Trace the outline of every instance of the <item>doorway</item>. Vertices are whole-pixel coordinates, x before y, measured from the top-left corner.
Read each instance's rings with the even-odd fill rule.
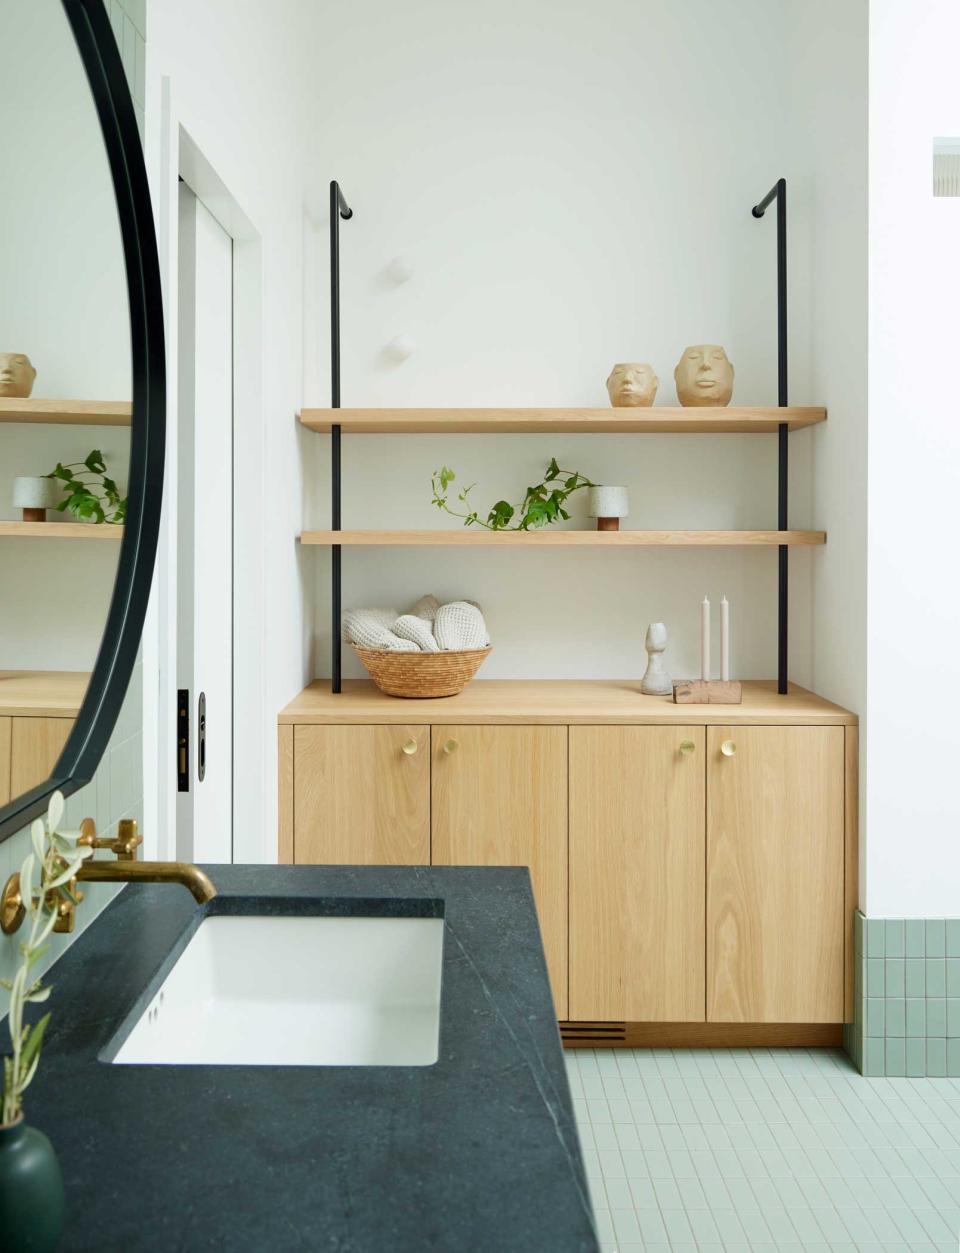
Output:
[[[233,238],[185,180],[179,183],[179,255],[177,537],[177,794],[176,855],[180,860],[222,863],[233,861],[234,726],[233,695],[234,559],[234,247]]]

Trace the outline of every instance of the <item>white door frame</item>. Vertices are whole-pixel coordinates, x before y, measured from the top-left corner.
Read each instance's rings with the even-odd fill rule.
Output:
[[[168,860],[176,857],[177,529],[177,432],[179,285],[179,180],[180,174],[233,239],[234,341],[234,641],[234,798],[234,861],[266,861],[273,828],[265,811],[264,751],[265,697],[263,646],[265,635],[264,549],[262,530],[257,523],[263,500],[263,471],[266,433],[263,412],[262,317],[262,248],[260,234],[191,136],[175,105],[170,79],[161,82],[161,108],[147,126],[147,161],[155,212],[164,293],[167,370],[167,445],[158,556],[143,643],[144,673],[144,781],[145,855]]]

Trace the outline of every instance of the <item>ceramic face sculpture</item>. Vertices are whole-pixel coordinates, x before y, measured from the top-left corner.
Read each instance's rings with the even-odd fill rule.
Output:
[[[685,348],[674,372],[678,397],[682,406],[726,406],[731,400],[733,388],[734,368],[722,347],[717,345],[698,345]]]
[[[30,395],[37,372],[25,354],[15,353],[0,353],[0,396],[20,398],[26,398]]]
[[[659,381],[651,365],[642,363],[618,363],[613,368],[606,384],[612,407],[652,407],[657,392]]]

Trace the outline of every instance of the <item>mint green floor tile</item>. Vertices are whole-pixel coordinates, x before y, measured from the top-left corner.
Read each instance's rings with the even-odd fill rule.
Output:
[[[929,918],[926,922],[925,942],[926,946],[926,956],[931,957],[945,957],[945,921],[941,919],[935,920]]]
[[[926,993],[925,970],[925,961],[921,958],[912,958],[908,957],[905,961],[905,993],[908,998],[915,997],[924,997]]]
[[[960,958],[960,918],[954,919],[947,919],[945,924],[946,940],[946,954],[948,958],[953,957]]]

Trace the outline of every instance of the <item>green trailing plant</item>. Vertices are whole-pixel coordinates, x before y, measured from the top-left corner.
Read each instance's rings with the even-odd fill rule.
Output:
[[[477,511],[470,509],[470,493],[476,485],[472,484],[459,490],[455,499],[467,508],[464,512],[450,505],[450,486],[456,479],[455,471],[445,466],[432,474],[433,503],[438,509],[463,520],[464,526],[480,526],[490,530],[526,530],[544,527],[571,517],[564,505],[575,492],[595,485],[580,472],[562,469],[552,457],[541,482],[527,488],[522,502],[516,505],[504,500],[497,501],[483,519]]]
[[[60,463],[45,477],[58,480],[66,494],[63,500],[54,507],[61,512],[67,511],[80,520],[98,523],[122,524],[125,519],[127,499],[121,496],[116,483],[108,474],[106,462],[102,452],[95,449],[90,452],[83,462],[64,464]]]
[[[26,857],[20,870],[20,893],[26,913],[24,925],[29,924],[27,938],[20,943],[21,962],[12,980],[2,979],[0,983],[10,994],[8,1021],[12,1050],[3,1060],[3,1092],[1,1125],[13,1124],[21,1114],[23,1094],[37,1071],[44,1034],[51,1016],[49,1011],[32,1024],[23,1021],[26,1005],[46,1002],[53,988],[31,975],[32,969],[48,950],[48,941],[56,922],[61,898],[78,903],[69,886],[83,860],[93,854],[92,848],[77,846],[78,832],[63,832],[59,830],[64,808],[64,797],[58,790],[50,799],[46,820],[36,819],[31,828],[32,851]]]

